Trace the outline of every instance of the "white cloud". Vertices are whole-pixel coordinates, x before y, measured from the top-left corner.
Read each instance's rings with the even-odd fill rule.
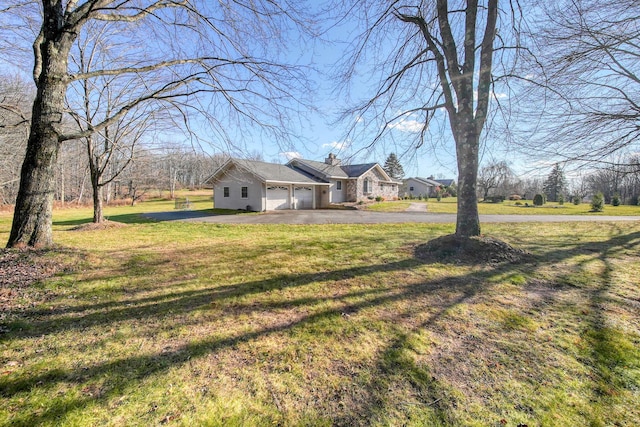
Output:
[[[296,151],[289,151],[287,152],[282,152],[278,154],[281,156],[287,158],[287,160],[295,159],[296,158],[302,158],[302,154]]]
[[[406,119],[387,125],[391,128],[396,129],[402,132],[416,133],[421,132],[424,126],[424,123],[411,119]]]
[[[325,148],[330,148],[338,150],[343,150],[349,147],[349,145],[350,145],[348,141],[332,141],[334,142],[323,144],[322,147]]]

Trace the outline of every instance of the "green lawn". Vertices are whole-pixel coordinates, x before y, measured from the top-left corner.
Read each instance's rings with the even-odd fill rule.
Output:
[[[640,223],[541,224],[486,224],[483,231],[532,252],[534,260],[520,265],[472,265],[422,262],[413,255],[416,245],[454,230],[452,225],[414,224],[358,225],[227,225],[184,223],[151,223],[140,218],[137,213],[174,208],[171,201],[153,201],[130,207],[105,208],[111,220],[126,220],[128,226],[83,232],[72,228],[91,217],[91,210],[82,207],[54,212],[56,251],[31,255],[40,263],[63,262],[67,269],[26,288],[15,282],[3,287],[0,337],[0,425],[50,426],[120,425],[336,425],[574,426],[640,425],[640,294],[636,272],[640,270]],[[0,240],[6,243],[10,226],[10,215],[0,212]],[[198,200],[198,209],[210,208],[210,201]]]
[[[635,206],[623,205],[617,206],[605,205],[604,211],[595,213],[591,211],[591,206],[587,203],[583,203],[579,205],[574,205],[570,203],[559,204],[550,202],[541,207],[533,206],[533,202],[529,200],[522,200],[518,206],[515,201],[505,201],[502,203],[479,203],[478,205],[480,214],[530,215],[568,215],[623,216],[640,216],[640,206]],[[427,212],[438,213],[457,213],[457,198],[444,198],[438,202],[434,197],[427,201],[421,200],[411,200],[388,201],[377,203],[373,203],[366,208],[370,210],[392,212],[400,212],[406,210],[411,203],[416,203],[427,204]]]

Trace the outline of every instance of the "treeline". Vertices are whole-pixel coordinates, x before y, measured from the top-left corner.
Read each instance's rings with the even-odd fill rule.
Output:
[[[173,197],[175,191],[186,188],[193,189],[203,187],[205,181],[225,159],[220,155],[213,156],[183,148],[171,148],[159,149],[140,146],[130,162],[116,178],[104,186],[102,197],[107,204],[114,200],[126,199],[132,203],[156,190],[168,192],[169,197]],[[63,145],[59,156],[55,180],[55,200],[59,202],[83,204],[92,204],[92,188],[90,180],[90,174],[85,145],[80,141],[73,141]],[[6,139],[0,139],[0,153],[10,153],[11,155],[2,155],[2,167],[0,173],[0,204],[13,204],[18,190],[20,169],[24,153],[24,142],[8,145]],[[128,162],[127,158],[116,157],[107,166],[114,171],[118,170],[123,162]]]
[[[562,167],[558,164],[554,165],[546,178],[520,178],[511,170],[505,162],[495,162],[487,165],[479,170],[478,185],[478,197],[487,201],[497,197],[505,199],[513,195],[517,195],[527,199],[532,199],[537,194],[544,194],[548,201],[557,201],[561,199],[567,201],[576,199],[580,201],[590,199],[595,195],[601,192],[606,203],[611,203],[615,197],[621,204],[636,205],[640,204],[640,157],[633,155],[621,158],[619,162],[596,165],[590,170],[582,170],[578,173],[573,172],[571,178],[566,177]]]

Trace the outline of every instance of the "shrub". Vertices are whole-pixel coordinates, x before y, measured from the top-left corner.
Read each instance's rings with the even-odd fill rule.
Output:
[[[436,194],[436,198],[438,202],[440,202],[442,198],[442,194],[443,193],[439,192]]]
[[[536,194],[533,199],[533,202],[534,206],[541,206],[545,203],[545,199],[543,195],[541,194]]]
[[[619,206],[621,202],[620,196],[616,193],[617,194],[614,194],[611,200],[612,207],[613,206]]]
[[[604,197],[602,193],[598,192],[597,194],[592,197],[591,206],[591,210],[594,212],[602,212],[604,208]]]
[[[514,201],[521,200],[522,198],[521,196],[516,194],[513,194],[509,196],[509,200]]]
[[[578,196],[574,196],[573,199],[573,204],[577,206],[578,205],[580,205],[582,201],[582,197]]]
[[[522,206],[523,204],[522,202],[518,201],[517,201],[513,204],[517,206]]]
[[[559,195],[557,201],[559,205],[564,205],[565,200],[564,195]]]
[[[381,202],[385,200],[384,197],[380,196],[376,196],[375,198],[376,202]]]

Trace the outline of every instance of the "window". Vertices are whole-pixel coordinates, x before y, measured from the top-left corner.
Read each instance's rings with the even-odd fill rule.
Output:
[[[229,197],[230,191],[229,192],[229,187],[224,187],[223,190],[223,197]]]
[[[380,190],[384,190],[384,185],[385,184],[381,183],[379,185]]]
[[[414,191],[414,187],[412,186],[410,186],[409,190],[412,191]]]
[[[241,198],[245,199],[248,198],[248,187],[241,187]]]
[[[364,194],[368,194],[371,193],[372,190],[371,181],[369,178],[365,178],[363,184],[363,192]]]
[[[342,181],[337,181],[336,184],[336,190],[341,191],[342,189]]]

